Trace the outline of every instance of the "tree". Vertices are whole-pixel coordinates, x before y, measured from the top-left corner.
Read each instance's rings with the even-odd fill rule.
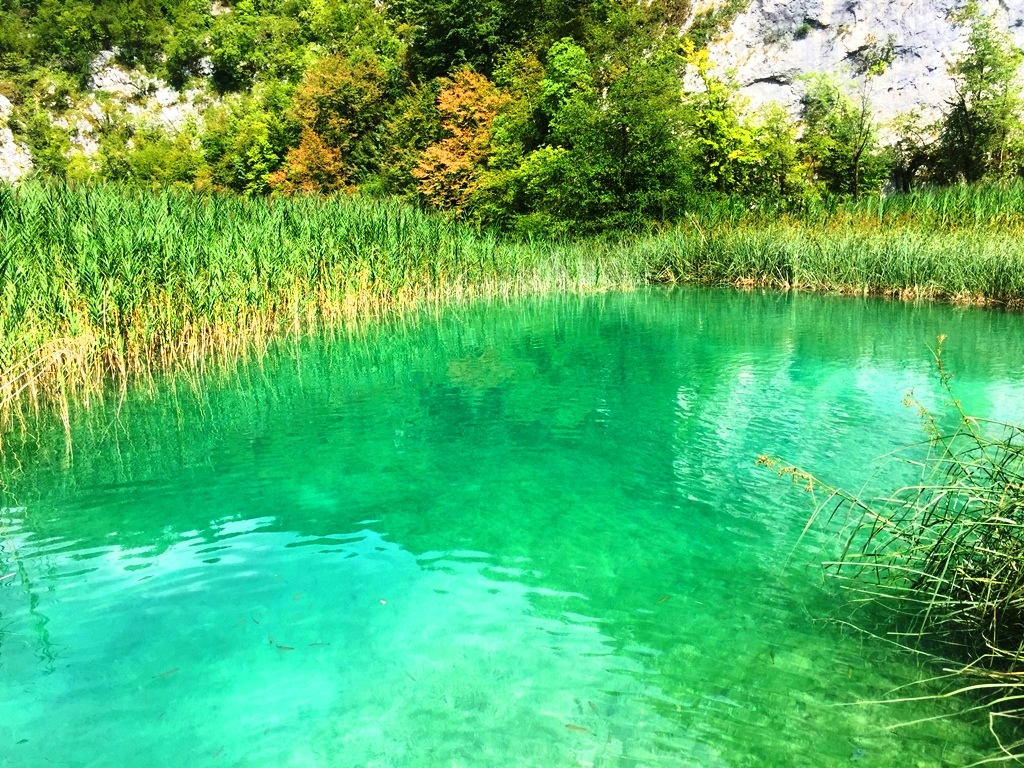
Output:
[[[796,123],[784,108],[776,103],[765,108],[756,115],[750,126],[752,141],[755,148],[747,177],[747,192],[760,206],[775,210],[788,209],[803,202],[812,186],[811,169],[800,157]]]
[[[923,123],[921,116],[915,109],[895,118],[890,124],[890,129],[894,138],[887,150],[889,156],[893,184],[900,192],[909,193],[918,181],[929,176],[935,162],[937,149],[936,125]]]
[[[859,197],[865,192],[878,191],[889,173],[885,157],[879,150],[876,130],[871,113],[871,107],[864,86],[855,102],[831,77],[819,75],[810,78],[802,102],[802,116],[805,126],[802,144],[816,177],[830,194]]]
[[[570,39],[559,40],[549,48],[543,77],[532,76],[520,84],[524,97],[533,100],[534,131],[525,130],[521,117],[530,112],[529,104],[513,101],[496,118],[494,161],[471,202],[487,220],[524,233],[542,230],[547,234],[633,226],[652,218],[663,220],[675,217],[684,202],[688,176],[681,145],[681,90],[675,57],[664,50],[649,50],[646,55],[609,55],[596,65],[581,45]]]
[[[220,105],[207,111],[204,117],[204,131],[200,139],[204,155],[209,166],[212,185],[247,194],[262,194],[269,191],[270,175],[280,169],[289,148],[297,144],[296,127],[287,117],[291,90],[286,84],[268,82],[250,94],[227,99]]]
[[[687,94],[685,116],[687,155],[695,177],[695,182],[701,191],[722,194],[742,194],[749,191],[752,173],[759,159],[752,131],[742,122],[735,87],[710,74],[710,65],[707,49],[697,50],[689,43],[686,49],[686,61],[695,70],[702,84],[702,89]]]
[[[471,195],[478,189],[490,150],[491,128],[495,116],[508,100],[487,78],[467,68],[457,71],[442,89],[438,97],[437,106],[446,136],[426,149],[412,173],[419,183],[420,193],[435,207],[460,213],[465,209]]]
[[[946,181],[976,181],[987,175],[1002,175],[1015,170],[1021,159],[1012,157],[1011,150],[1016,134],[1021,132],[1021,88],[1018,72],[1022,59],[1022,52],[1014,46],[1008,33],[998,30],[992,16],[982,14],[976,2],[970,2],[953,20],[968,27],[967,50],[949,69],[956,81],[956,90],[950,109],[943,119],[940,142],[941,174]]]
[[[333,55],[321,59],[306,72],[293,97],[292,117],[301,130],[299,146],[289,151],[284,168],[271,179],[272,186],[283,191],[335,190],[358,182],[377,171],[379,147],[388,103],[387,74],[376,57],[369,53],[354,61],[343,55]]]
[[[503,0],[412,0],[395,4],[391,11],[411,27],[411,38],[408,53],[408,66],[413,77],[423,81],[443,76],[467,66],[479,72],[490,75],[495,57],[502,45],[501,29],[505,10]]]
[[[223,92],[242,90],[251,86],[258,76],[295,82],[307,64],[307,51],[304,45],[303,32],[298,20],[289,16],[263,12],[253,0],[238,0],[230,13],[216,16],[211,25],[210,55],[213,81],[216,87]]]

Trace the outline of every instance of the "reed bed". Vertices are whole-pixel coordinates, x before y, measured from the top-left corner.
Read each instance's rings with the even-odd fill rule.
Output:
[[[811,290],[912,299],[947,300],[962,303],[999,304],[1017,308],[1024,302],[1024,236],[1002,231],[942,231],[916,226],[886,227],[855,225],[818,225],[784,222],[707,229],[677,230],[641,246],[651,267],[650,279],[663,282],[753,285],[773,288]]]
[[[830,222],[834,225],[844,222],[870,223],[880,226],[897,226],[909,223],[921,228],[959,231],[976,230],[988,233],[996,229],[1020,234],[1024,229],[1024,183],[1018,180],[1004,183],[987,183],[939,188],[923,188],[906,194],[870,197],[833,206],[821,203],[810,206],[804,218]]]
[[[24,403],[92,396],[104,381],[120,382],[179,366],[201,369],[211,359],[238,358],[282,333],[302,333],[319,324],[375,315],[417,303],[447,301],[469,295],[606,287],[620,283],[624,259],[606,265],[603,252],[552,245],[500,243],[495,237],[396,202],[352,197],[328,199],[313,197],[261,200],[166,191],[154,193],[111,185],[87,187],[30,184],[0,190],[0,432],[11,426],[12,410]]]
[[[154,192],[110,184],[74,187],[36,182],[0,189],[0,437],[18,422],[20,408],[98,396],[104,386],[178,367],[200,372],[212,360],[234,360],[265,347],[268,339],[386,313],[426,302],[440,304],[473,296],[621,288],[648,283],[754,286],[1020,305],[1024,300],[1024,186],[969,188],[814,209],[797,216],[768,217],[736,202],[710,203],[659,232],[582,242],[544,241],[514,242],[396,201],[347,196],[252,199],[169,190]]]
[[[869,625],[860,627],[930,658],[937,671],[933,680],[945,685],[944,697],[960,697],[965,710],[987,710],[996,749],[990,758],[981,762],[1024,762],[1024,426],[976,418],[966,414],[953,396],[942,360],[941,337],[935,355],[942,385],[949,398],[950,414],[932,414],[910,398],[907,403],[919,407],[927,429],[929,451],[925,459],[907,459],[920,468],[920,482],[901,489],[889,497],[871,500],[830,487],[795,467],[764,457],[760,460],[811,488],[829,489],[827,500],[816,510],[809,527],[820,514],[838,531],[836,558],[823,564],[853,595]],[[918,700],[912,689],[894,693],[887,702]]]

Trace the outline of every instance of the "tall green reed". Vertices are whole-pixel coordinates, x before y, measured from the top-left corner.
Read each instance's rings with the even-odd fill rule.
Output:
[[[554,289],[598,288],[634,281],[592,249],[550,243],[512,244],[397,201],[351,197],[254,200],[228,196],[200,196],[171,189],[154,193],[124,186],[73,187],[34,183],[0,190],[0,435],[14,404],[79,391],[86,394],[110,376],[121,382],[159,366],[201,366],[214,357],[235,358],[272,336],[383,312],[421,301],[445,301],[462,295]]]
[[[664,231],[596,240],[511,242],[398,201],[346,196],[255,199],[167,190],[154,192],[110,184],[76,187],[34,182],[0,189],[0,436],[10,424],[11,408],[75,394],[86,398],[100,393],[103,380],[121,382],[165,367],[184,366],[200,370],[212,359],[232,360],[262,346],[272,336],[384,313],[419,302],[446,302],[473,295],[506,295],[555,290],[593,290],[652,282],[752,286],[1020,304],[1024,299],[1024,238],[1020,237],[1024,186],[973,188],[854,203],[770,218],[734,200],[706,201]]]

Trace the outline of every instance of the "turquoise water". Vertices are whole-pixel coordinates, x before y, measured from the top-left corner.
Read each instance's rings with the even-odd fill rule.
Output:
[[[653,290],[634,293],[483,305],[400,321],[380,328],[287,344],[239,371],[170,381],[72,413],[72,454],[66,454],[62,430],[37,434],[9,455],[9,491],[0,509],[0,587],[0,766],[929,766],[969,764],[992,747],[984,718],[964,715],[893,729],[895,724],[954,713],[955,701],[886,706],[863,704],[929,675],[913,657],[833,621],[853,615],[818,569],[825,533],[797,540],[813,505],[808,494],[754,464],[759,453],[778,454],[846,487],[891,488],[908,470],[878,458],[921,437],[918,416],[901,402],[911,386],[926,404],[941,405],[928,346],[942,332],[958,394],[972,413],[1024,418],[1024,317],[994,313],[813,297]]]

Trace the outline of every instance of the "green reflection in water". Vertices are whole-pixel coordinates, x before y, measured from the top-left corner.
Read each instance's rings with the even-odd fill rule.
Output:
[[[179,380],[74,415],[74,457],[65,457],[62,434],[46,433],[15,450],[21,466],[0,515],[0,602],[0,743],[9,744],[0,765],[56,765],[567,766],[957,765],[984,754],[989,738],[981,718],[960,717],[890,731],[892,723],[954,712],[953,702],[887,707],[855,705],[927,675],[911,657],[824,619],[849,615],[840,598],[820,585],[818,539],[794,548],[810,507],[806,494],[753,465],[759,453],[776,453],[847,486],[888,488],[906,477],[878,456],[921,437],[916,414],[900,403],[911,386],[925,402],[939,403],[928,345],[945,332],[948,362],[969,412],[1019,419],[1024,340],[1020,316],[862,301],[701,291],[645,291],[631,294],[548,299],[462,308],[345,336],[285,344],[259,364],[203,380],[198,392]]]

